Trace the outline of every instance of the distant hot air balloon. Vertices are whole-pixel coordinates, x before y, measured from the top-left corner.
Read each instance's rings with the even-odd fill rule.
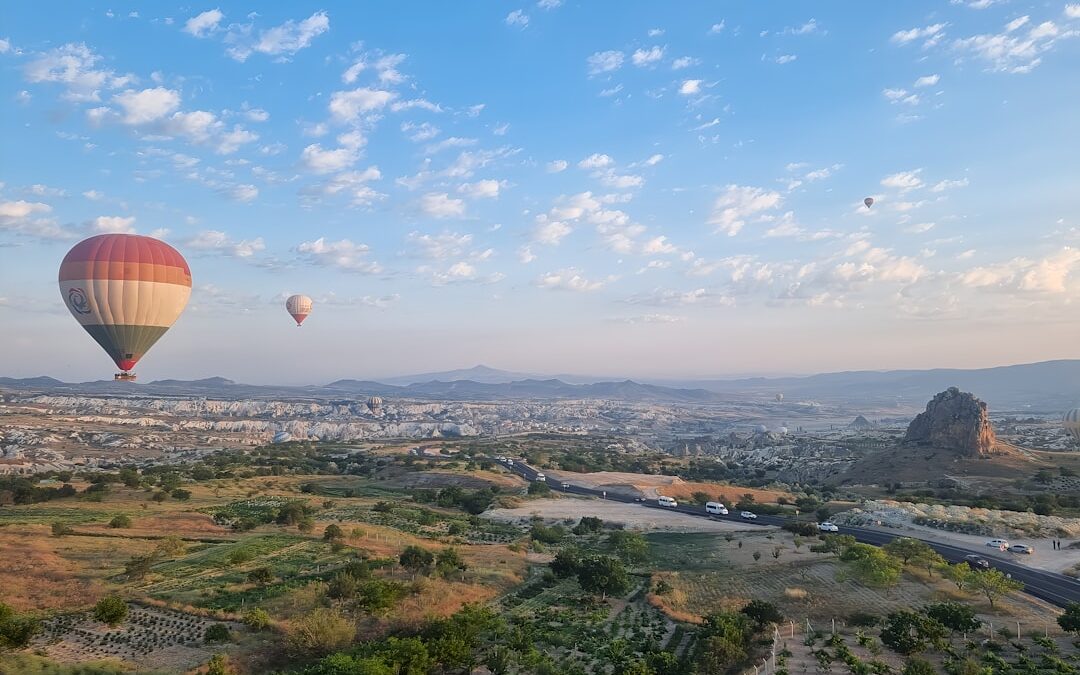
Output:
[[[122,372],[115,375],[117,380],[135,380],[135,375],[129,372],[146,352],[157,342],[181,314],[189,299],[192,283],[190,269],[181,254],[168,244],[150,237],[130,234],[104,234],[89,238],[75,245],[63,259],[59,272],[59,285],[63,299],[74,317],[115,362]]]
[[[874,204],[875,200],[871,197],[868,197],[863,200],[864,205],[869,209]]]
[[[782,393],[777,393],[775,396],[775,400],[778,402],[782,402],[784,399],[784,394]]]
[[[288,312],[294,319],[298,328],[311,312],[313,303],[310,297],[303,295],[296,294],[289,297],[286,301],[286,308]]]
[[[368,399],[367,404],[370,411],[375,412],[382,406],[383,402],[381,398],[377,396],[373,396]]]
[[[1078,443],[1080,443],[1080,408],[1076,408],[1066,413],[1063,419],[1063,424],[1065,431]]]

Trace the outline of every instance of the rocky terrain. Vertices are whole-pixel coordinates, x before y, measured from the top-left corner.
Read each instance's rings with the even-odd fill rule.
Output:
[[[945,391],[938,394],[928,403],[925,412],[921,413],[911,422],[903,439],[905,443],[954,451],[967,456],[983,456],[993,451],[996,444],[996,437],[988,415],[987,405],[972,394],[960,391],[957,387],[951,387]]]

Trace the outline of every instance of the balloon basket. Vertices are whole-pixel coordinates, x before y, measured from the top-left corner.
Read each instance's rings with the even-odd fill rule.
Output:
[[[114,381],[136,381],[137,377],[136,374],[124,371],[126,372],[122,372],[114,374]]]

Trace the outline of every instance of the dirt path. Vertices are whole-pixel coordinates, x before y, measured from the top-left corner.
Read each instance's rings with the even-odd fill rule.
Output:
[[[532,500],[512,509],[503,508],[491,509],[481,516],[501,521],[514,522],[527,521],[535,516],[549,520],[579,519],[583,516],[596,516],[608,522],[621,524],[630,529],[646,531],[695,532],[731,532],[752,529],[760,531],[760,527],[749,528],[738,523],[708,520],[701,518],[688,518],[685,514],[673,513],[632,504],[596,499],[561,498]]]

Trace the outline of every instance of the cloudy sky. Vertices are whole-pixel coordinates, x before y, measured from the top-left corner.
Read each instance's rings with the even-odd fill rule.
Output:
[[[318,382],[485,364],[517,370],[623,376],[707,376],[871,368],[979,366],[1080,356],[1080,128],[1080,4],[994,0],[882,3],[869,13],[863,3],[679,3],[532,0],[527,3],[255,3],[187,4],[4,3],[0,11],[0,314],[4,338],[0,374],[76,380],[110,376],[114,365],[69,316],[56,288],[56,267],[78,239],[106,231],[149,233],[177,246],[191,265],[195,288],[185,315],[138,366],[142,379],[220,375],[251,382]],[[316,310],[301,330],[292,326],[282,299],[295,291],[313,296]]]

